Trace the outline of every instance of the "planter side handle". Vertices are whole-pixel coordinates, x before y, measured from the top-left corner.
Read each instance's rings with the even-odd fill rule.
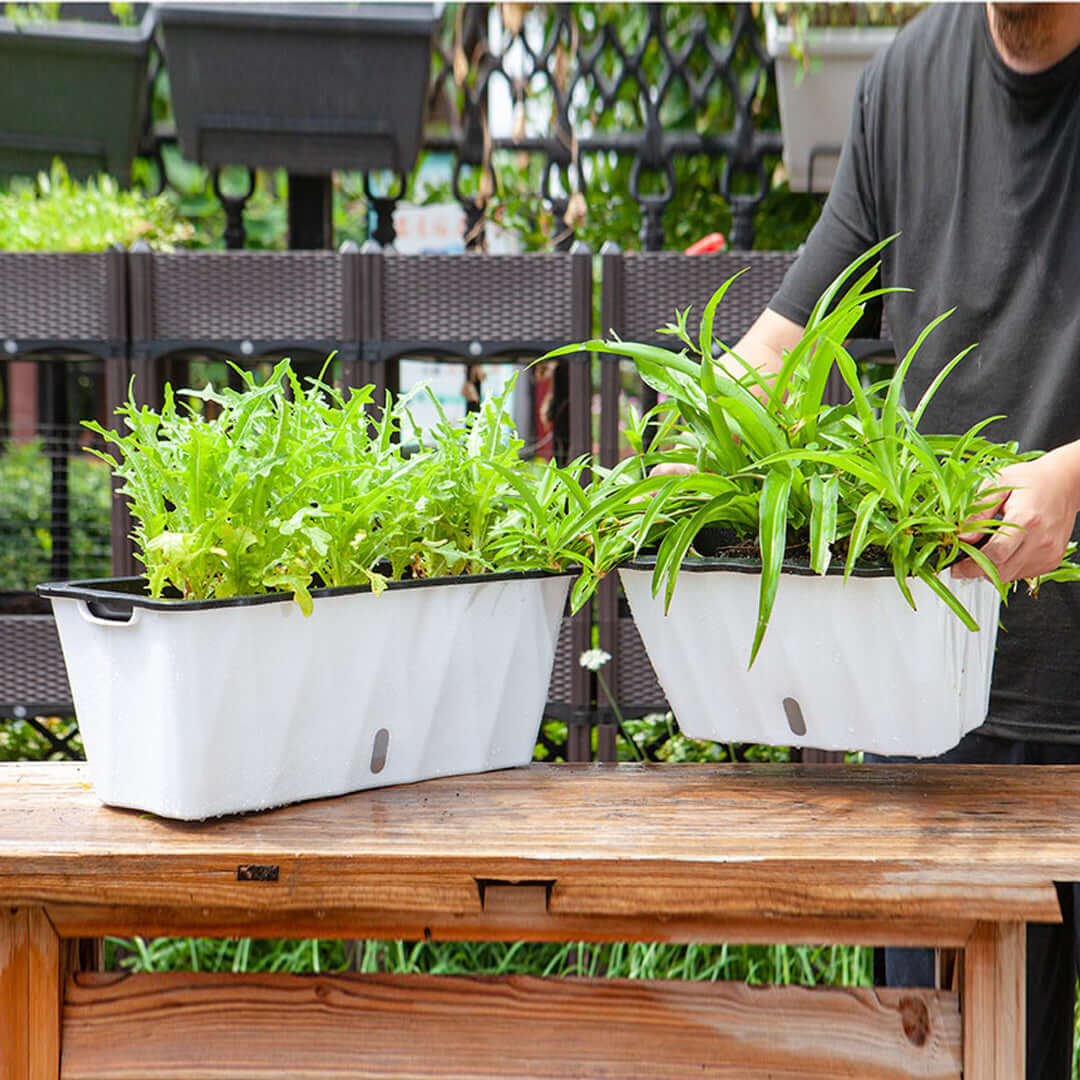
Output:
[[[140,620],[141,610],[123,601],[101,600],[77,600],[77,606],[80,616],[88,622],[95,625],[113,628],[126,628],[135,626]]]

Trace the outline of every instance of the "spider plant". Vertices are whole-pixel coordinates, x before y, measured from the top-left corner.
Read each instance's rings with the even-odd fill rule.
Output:
[[[398,436],[409,406],[407,397],[373,410],[371,386],[345,395],[319,378],[302,385],[286,359],[261,386],[252,372],[240,370],[242,388],[166,389],[160,412],[130,399],[117,410],[128,431],[124,434],[87,423],[116,453],[95,451],[123,481],[121,491],[130,501],[137,553],[146,568],[150,595],[208,599],[290,590],[306,613],[312,610],[311,588],[369,584],[378,593],[389,580],[508,571],[561,571],[580,562],[591,567],[602,544],[597,526],[580,523],[590,503],[584,493],[584,459],[564,467],[525,461],[506,408],[511,386],[459,423],[440,412],[439,423],[414,446],[404,448]],[[588,593],[577,587],[578,606]]]
[[[987,440],[982,432],[996,417],[987,418],[959,435],[926,435],[918,429],[929,402],[970,348],[949,359],[911,410],[902,405],[905,375],[946,312],[928,325],[900,360],[892,378],[865,387],[845,343],[870,299],[893,290],[874,287],[878,254],[891,238],[872,248],[844,270],[820,298],[797,345],[784,355],[778,373],[762,374],[713,335],[715,313],[734,277],[719,287],[703,310],[696,336],[691,335],[688,308],[662,330],[682,344],[678,351],[619,340],[596,340],[554,351],[550,357],[584,348],[631,358],[644,381],[666,398],[648,416],[633,419],[629,435],[636,451],[637,476],[609,486],[601,513],[625,544],[612,543],[600,572],[646,546],[657,546],[652,586],[670,604],[681,564],[698,550],[706,527],[721,527],[735,545],[753,548],[761,565],[758,616],[749,659],[752,666],[768,626],[786,556],[798,545],[812,571],[824,575],[834,560],[842,561],[844,579],[869,558],[892,569],[898,588],[913,608],[910,579],[922,580],[970,629],[979,627],[949,586],[943,570],[962,555],[974,559],[1004,598],[1007,591],[990,560],[960,535],[973,530],[989,533],[1010,525],[986,517],[995,497],[993,478],[1006,466],[1038,455]],[[826,382],[835,363],[853,398],[842,406],[824,402]],[[654,465],[673,462],[694,467],[689,475],[648,475]],[[657,433],[647,450],[645,434],[650,423]]]

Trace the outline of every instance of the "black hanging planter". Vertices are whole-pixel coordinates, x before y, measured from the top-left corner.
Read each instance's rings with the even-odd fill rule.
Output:
[[[422,3],[189,4],[171,3],[156,7],[168,68],[180,148],[185,158],[211,165],[281,166],[295,173],[324,174],[338,168],[411,170],[419,150],[430,65],[431,37],[436,24],[435,5]]]
[[[48,167],[55,156],[61,157],[72,175],[82,178],[105,170],[125,185],[129,182],[131,162],[145,124],[148,104],[147,73],[152,20],[148,14],[136,28],[95,21],[19,22],[0,17],[0,175],[33,174]]]

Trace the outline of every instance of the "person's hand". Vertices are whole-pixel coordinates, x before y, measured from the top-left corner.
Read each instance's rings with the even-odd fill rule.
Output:
[[[1008,487],[980,518],[986,520],[996,516],[1016,527],[1003,527],[991,536],[980,550],[994,565],[1004,582],[1033,577],[1055,570],[1062,560],[1073,531],[1078,505],[1077,444],[1069,444],[1032,461],[1015,464],[1004,469],[988,487]],[[965,558],[952,566],[953,577],[974,579],[985,574],[972,558]],[[973,531],[961,534],[960,538],[970,544],[985,534]]]
[[[663,462],[653,467],[649,472],[649,477],[660,476],[667,476],[690,475],[697,471],[693,466],[685,463],[669,462]]]

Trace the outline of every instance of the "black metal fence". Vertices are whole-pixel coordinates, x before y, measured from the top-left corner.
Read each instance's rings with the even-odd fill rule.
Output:
[[[754,216],[770,187],[771,166],[781,151],[772,62],[764,47],[761,20],[751,4],[465,4],[447,6],[435,36],[423,150],[450,157],[448,195],[464,209],[464,241],[470,249],[484,246],[484,222],[518,211],[547,234],[550,247],[568,250],[590,214],[602,228],[614,188],[634,204],[621,210],[640,216],[639,244],[644,251],[665,247],[665,215],[679,198],[688,167],[709,174],[712,191],[730,214],[729,246],[748,249],[754,245]],[[289,176],[290,248],[325,247],[329,176]],[[362,182],[373,221],[370,236],[383,246],[395,240],[394,213],[416,177],[367,174]],[[253,168],[237,192],[223,182],[223,169],[213,170],[213,188],[225,211],[224,242],[229,249],[245,246],[244,212],[256,188]],[[160,183],[172,182],[163,149],[176,144],[176,132],[167,122],[155,125],[142,139],[139,153],[155,162]],[[161,114],[165,54],[156,41],[147,91]]]

